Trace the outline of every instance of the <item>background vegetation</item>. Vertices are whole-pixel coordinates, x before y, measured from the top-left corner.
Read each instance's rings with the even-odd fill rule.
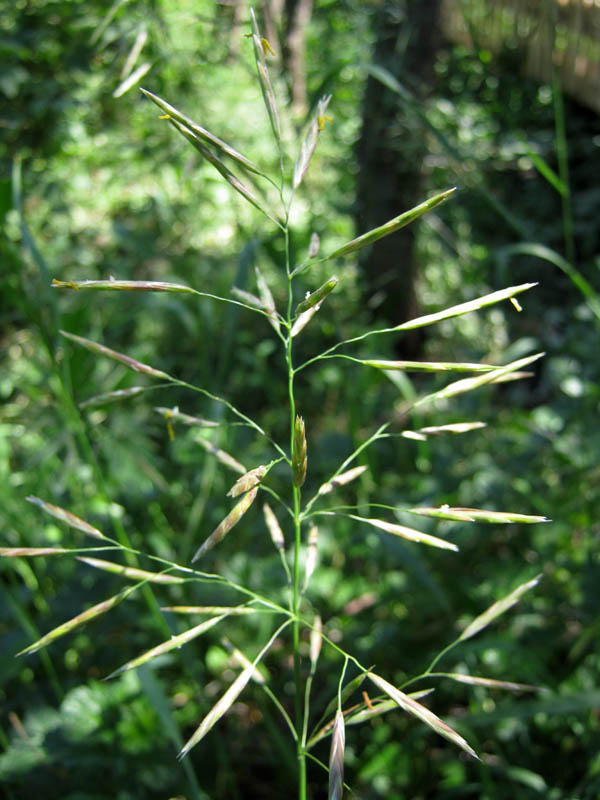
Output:
[[[397,683],[421,669],[461,625],[520,583],[541,572],[545,578],[510,615],[449,657],[447,667],[544,686],[549,693],[521,697],[460,685],[440,685],[432,702],[484,755],[482,764],[467,762],[400,711],[347,732],[346,778],[359,797],[591,800],[600,793],[598,491],[600,373],[598,363],[600,162],[597,114],[518,73],[519,52],[507,46],[499,54],[440,41],[427,76],[378,59],[378,15],[391,13],[398,27],[395,54],[410,21],[410,4],[319,1],[305,30],[307,106],[331,91],[333,121],[322,138],[296,220],[295,250],[304,252],[315,230],[327,251],[353,236],[367,182],[359,144],[370,109],[363,93],[372,77],[387,86],[385,113],[393,156],[403,170],[417,162],[420,192],[392,215],[435,191],[458,185],[457,197],[423,220],[410,251],[415,302],[423,314],[508,285],[538,280],[519,315],[509,305],[439,325],[411,347],[428,360],[507,361],[536,349],[548,352],[530,380],[470,394],[411,419],[411,426],[477,419],[489,424],[482,432],[418,442],[396,439],[368,453],[368,476],[349,494],[367,507],[373,495],[390,504],[471,506],[546,515],[554,521],[541,527],[434,525],[462,548],[449,570],[447,554],[421,550],[342,527],[323,528],[314,590],[330,630]],[[81,410],[78,402],[141,382],[131,373],[63,343],[58,328],[81,334],[227,396],[278,434],[285,430],[278,360],[265,324],[243,311],[171,295],[58,294],[50,288],[51,278],[169,280],[227,295],[233,285],[253,291],[253,266],[259,263],[279,299],[281,242],[171,129],[134,87],[115,98],[128,73],[147,62],[144,84],[268,168],[277,162],[243,24],[236,28],[235,5],[198,1],[18,0],[1,12],[0,247],[0,527],[4,547],[58,545],[74,536],[24,500],[33,494],[129,537],[135,545],[184,561],[228,510],[222,501],[231,479],[197,443],[198,432],[178,425],[173,440],[155,406],[176,406],[187,413],[219,420],[220,408],[175,391],[158,390],[127,402]],[[0,776],[7,798],[43,798],[287,797],[293,783],[288,753],[280,748],[279,724],[259,691],[249,691],[186,762],[174,761],[182,731],[189,732],[232,677],[219,635],[171,654],[154,667],[102,684],[112,670],[162,639],[156,616],[141,603],[127,604],[38,655],[16,660],[13,653],[83,608],[119,590],[121,581],[72,560],[42,559],[1,562]],[[302,384],[311,459],[326,474],[393,409],[401,431],[404,406],[426,384],[410,377],[396,381],[333,362]],[[353,334],[384,313],[364,263],[340,264],[342,286],[306,331],[305,350]],[[221,566],[233,580],[275,583],[278,562],[257,515],[242,538],[223,546]],[[210,439],[247,464],[259,463],[252,438],[241,428],[228,428]],[[284,133],[292,155],[305,110],[297,97]],[[285,691],[289,666],[276,650],[266,661],[273,681]],[[240,649],[252,649],[254,632],[237,622],[227,632]],[[378,341],[377,357],[396,357],[403,343]],[[219,597],[185,597],[173,589],[169,601],[218,604]],[[317,697],[329,698],[333,687],[317,675]],[[289,62],[276,91],[289,99]],[[325,782],[316,767],[310,781],[317,799]],[[126,64],[138,37],[146,37],[134,66]],[[311,274],[311,288],[329,275]]]

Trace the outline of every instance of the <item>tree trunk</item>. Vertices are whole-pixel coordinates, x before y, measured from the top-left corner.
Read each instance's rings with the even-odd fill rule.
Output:
[[[356,220],[359,234],[380,225],[423,200],[422,183],[422,166],[425,153],[424,131],[411,108],[403,108],[402,99],[371,75],[367,82],[363,104],[362,127],[357,149],[359,170]],[[387,70],[419,99],[426,97],[433,80],[435,57],[441,39],[439,23],[440,0],[398,0],[381,3],[375,16],[376,38],[372,62]],[[415,259],[415,223],[366,248],[361,264],[365,279],[368,302],[374,313],[393,325],[417,315],[415,284],[417,266]],[[404,355],[417,355],[421,345],[420,334],[402,339],[400,346]]]
[[[292,114],[296,118],[304,118],[308,110],[306,78],[306,31],[312,16],[313,0],[265,0],[261,5],[261,18],[266,36],[276,51],[276,59],[281,58],[281,65],[291,103]]]

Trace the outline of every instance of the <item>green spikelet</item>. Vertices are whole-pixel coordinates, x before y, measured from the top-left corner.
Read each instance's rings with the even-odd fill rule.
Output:
[[[298,488],[302,486],[306,478],[307,464],[307,446],[305,432],[305,425],[302,417],[296,416],[294,432],[294,442],[292,460],[292,466],[294,485]]]

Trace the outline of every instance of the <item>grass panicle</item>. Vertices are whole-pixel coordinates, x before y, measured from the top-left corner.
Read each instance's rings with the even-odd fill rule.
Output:
[[[226,666],[206,694],[214,698],[214,685],[222,689],[185,743],[173,721],[180,759],[197,746],[234,704],[252,680],[255,696],[269,699],[290,739],[280,747],[295,768],[298,800],[308,800],[308,758],[326,772],[328,767],[311,752],[320,741],[331,735],[328,797],[342,800],[346,729],[400,709],[476,760],[478,755],[464,737],[420,702],[433,691],[428,681],[446,679],[484,690],[536,691],[532,685],[462,673],[461,666],[447,672],[433,672],[435,665],[455,647],[484,630],[538,584],[539,576],[522,584],[480,614],[420,673],[396,687],[354,656],[319,608],[327,581],[319,583],[317,515],[321,520],[321,548],[343,536],[361,537],[366,526],[402,539],[404,549],[425,545],[457,553],[455,542],[398,523],[408,513],[428,519],[423,524],[471,523],[526,524],[548,522],[545,516],[437,504],[429,494],[422,504],[407,509],[385,496],[380,503],[371,499],[380,479],[366,451],[385,441],[422,448],[429,437],[474,433],[487,425],[484,421],[425,420],[422,407],[444,411],[448,400],[481,387],[524,378],[542,353],[523,356],[503,366],[467,361],[410,361],[375,356],[372,349],[344,354],[338,351],[374,336],[390,336],[390,351],[400,334],[483,310],[507,300],[520,310],[517,298],[537,284],[519,283],[387,328],[373,328],[350,338],[337,337],[332,319],[327,319],[330,341],[322,353],[314,344],[320,333],[317,325],[298,342],[297,338],[340,283],[335,274],[298,302],[301,295],[296,276],[312,267],[316,284],[324,279],[321,264],[350,256],[420,218],[450,198],[456,189],[444,191],[320,256],[320,238],[315,232],[297,265],[295,243],[310,231],[296,231],[291,222],[299,217],[298,196],[310,183],[305,177],[319,160],[318,141],[328,133],[330,94],[319,98],[294,162],[288,158],[270,69],[272,50],[251,9],[250,32],[258,80],[278,153],[279,176],[268,174],[239,151],[151,91],[141,90],[189,145],[216,169],[216,179],[231,187],[253,207],[245,210],[261,221],[256,238],[265,237],[264,254],[281,254],[280,269],[255,267],[256,293],[235,286],[223,296],[176,283],[148,280],[52,280],[54,288],[72,290],[71,304],[86,303],[90,290],[189,295],[177,303],[224,302],[243,325],[250,311],[266,317],[272,329],[264,329],[277,350],[278,386],[270,384],[265,396],[278,406],[265,415],[276,434],[270,435],[255,418],[212,391],[211,381],[220,379],[206,371],[202,385],[191,384],[78,334],[61,331],[62,336],[97,356],[105,357],[161,383],[114,390],[95,395],[80,406],[92,410],[124,399],[144,402],[146,391],[178,391],[209,402],[208,418],[163,405],[153,408],[166,421],[170,440],[175,438],[174,423],[196,428],[188,438],[214,459],[201,482],[202,494],[191,510],[188,538],[209,519],[213,527],[225,487],[236,503],[193,554],[195,564],[240,524],[235,556],[250,556],[269,543],[255,536],[250,549],[242,532],[252,516],[244,518],[260,491],[270,499],[262,505],[265,524],[281,562],[270,549],[280,583],[273,593],[271,570],[263,588],[236,583],[228,567],[223,574],[203,572],[165,556],[134,550],[123,529],[117,542],[72,512],[34,496],[26,498],[53,519],[107,544],[95,548],[31,547],[3,547],[0,556],[11,559],[70,554],[87,566],[135,583],[46,633],[19,653],[31,654],[109,611],[134,592],[143,594],[162,632],[159,643],[108,674],[111,679],[184,647],[199,647],[202,636],[211,641],[218,626],[219,651]],[[328,363],[337,358],[336,366],[376,378],[379,369],[397,385],[411,386],[401,372],[422,372],[422,390],[408,389],[401,431],[393,427],[393,411],[366,430],[354,428],[355,443],[341,456],[334,447],[319,464],[320,420],[312,417],[308,382],[296,378],[308,366]],[[293,698],[276,696],[277,671],[261,663],[269,651],[292,666],[284,681],[293,683]],[[260,190],[262,177],[278,190],[281,218],[271,211]],[[236,629],[251,629],[255,656],[246,655],[233,641]],[[432,391],[429,381],[434,373],[474,373]],[[140,50],[122,75],[118,93],[125,93],[143,74],[133,69]],[[160,611],[176,615],[170,622],[181,625],[194,614],[204,620],[173,636]],[[360,385],[347,381],[348,417],[362,401]],[[308,475],[306,423],[297,409],[306,409],[315,460]],[[237,281],[245,287],[250,262],[241,260]],[[316,674],[340,668],[336,691],[331,681]],[[220,448],[217,428],[227,428],[227,451]],[[427,680],[427,688],[406,694],[408,684]],[[106,550],[117,551],[115,562],[95,557]],[[148,556],[154,569],[142,569],[136,557]],[[204,597],[193,589],[207,586],[215,594]],[[236,480],[218,475],[220,469],[236,473]],[[443,553],[444,569],[457,557]],[[215,502],[206,503],[214,478]],[[154,590],[168,595],[159,605]],[[372,514],[398,514],[389,521]],[[166,552],[176,552],[180,543],[173,541]],[[260,465],[247,470],[243,460]],[[324,306],[334,314],[336,302]],[[181,545],[186,558],[192,548]],[[313,679],[320,692],[312,695]]]

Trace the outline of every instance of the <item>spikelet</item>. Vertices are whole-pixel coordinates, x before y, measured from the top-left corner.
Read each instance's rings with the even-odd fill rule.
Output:
[[[316,258],[319,252],[320,246],[320,239],[319,235],[315,232],[313,232],[310,240],[308,253],[308,257],[311,259]]]
[[[263,504],[263,510],[266,523],[273,542],[277,550],[281,552],[285,551],[285,543],[283,533],[275,515],[268,503]]]
[[[274,299],[269,287],[260,269],[256,265],[255,269],[257,284],[261,303],[268,317],[270,323],[276,332],[279,332],[280,328],[279,318],[277,313]]]
[[[331,119],[326,113],[327,108],[331,99],[331,95],[321,97],[317,105],[317,110],[310,124],[305,138],[301,146],[301,150],[294,167],[293,184],[293,188],[296,189],[302,181],[307,171],[318,142],[319,134],[323,131],[325,121],[331,121]]]
[[[310,632],[310,650],[309,650],[311,666],[311,671],[314,672],[316,668],[317,663],[321,649],[323,636],[322,631],[323,627],[321,617],[317,614],[315,617],[313,627]]]
[[[294,485],[298,488],[302,486],[306,478],[307,464],[307,446],[305,432],[305,425],[302,417],[296,416],[294,432],[294,439],[292,459],[292,468]]]
[[[345,731],[344,718],[342,712],[338,708],[336,715],[333,729],[331,747],[329,765],[329,785],[328,800],[342,800],[343,792],[344,757],[345,741]]]
[[[242,499],[222,521],[212,533],[199,548],[192,559],[192,563],[196,561],[208,551],[222,540],[227,534],[241,519],[253,502],[258,491],[258,486],[254,486]]]
[[[309,581],[316,567],[318,551],[318,529],[316,525],[312,525],[309,531],[308,536],[307,553],[305,567],[305,576],[304,589],[308,586]]]
[[[313,292],[306,297],[305,300],[299,303],[296,308],[296,313],[297,315],[302,313],[321,303],[325,297],[333,291],[339,282],[338,276],[333,276],[326,281],[326,282]]]
[[[238,496],[243,493],[248,491],[256,486],[263,478],[267,470],[267,465],[260,465],[241,476],[235,483],[227,493],[227,496],[234,497]]]
[[[329,493],[338,487],[348,483],[354,480],[367,470],[367,466],[359,466],[338,475],[327,482],[320,487],[318,493],[320,495],[324,495]]]

